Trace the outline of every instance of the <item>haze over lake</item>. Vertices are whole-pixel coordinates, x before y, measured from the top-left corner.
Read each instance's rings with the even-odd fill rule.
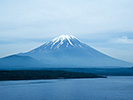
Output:
[[[63,79],[45,80],[39,80],[21,81],[1,81],[0,84],[0,100],[133,100],[133,94],[132,96],[133,90],[133,76],[113,76],[111,77],[106,78],[84,79]]]

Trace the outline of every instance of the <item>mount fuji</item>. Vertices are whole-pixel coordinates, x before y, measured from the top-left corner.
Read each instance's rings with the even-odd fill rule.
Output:
[[[75,66],[76,67],[88,67],[93,66],[97,67],[110,66],[131,66],[132,64],[127,62],[116,59],[108,56],[96,50],[84,43],[79,40],[79,39],[72,35],[60,35],[62,36],[57,37],[50,41],[37,48],[26,53],[20,54],[20,55],[33,57],[34,58],[40,61],[45,63],[46,64],[60,66],[71,67]]]
[[[34,65],[36,61],[39,67],[40,66],[45,68],[46,67],[73,67],[85,68],[96,67],[104,67],[108,68],[113,67],[128,67],[132,66],[132,63],[131,63],[114,58],[111,57],[98,51],[94,49],[88,45],[80,41],[79,39],[72,35],[62,35],[58,37],[57,37],[50,41],[46,43],[41,46],[30,51],[25,53],[16,54],[17,56],[24,57],[30,57],[30,59],[34,59]],[[0,58],[0,62],[1,64],[1,60]],[[5,62],[7,60],[6,58]],[[4,59],[3,57],[2,60]],[[22,61],[24,64],[23,60]],[[15,66],[15,63],[14,64]],[[36,66],[37,68],[37,65]]]

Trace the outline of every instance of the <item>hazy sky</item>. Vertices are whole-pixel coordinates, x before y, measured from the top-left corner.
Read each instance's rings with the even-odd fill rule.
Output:
[[[133,62],[133,0],[0,0],[0,57],[2,57],[13,54],[21,52],[25,52],[30,50],[41,45],[46,42],[58,36],[63,34],[74,35],[82,41],[85,42],[96,49],[100,51],[113,57],[128,61]]]

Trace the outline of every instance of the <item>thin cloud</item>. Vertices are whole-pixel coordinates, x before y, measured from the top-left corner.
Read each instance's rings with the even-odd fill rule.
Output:
[[[122,37],[114,39],[112,39],[113,42],[123,44],[133,44],[133,39],[131,39],[126,36],[122,36]]]

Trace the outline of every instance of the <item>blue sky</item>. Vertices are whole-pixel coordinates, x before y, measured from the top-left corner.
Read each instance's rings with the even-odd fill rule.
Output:
[[[133,12],[132,14],[133,8],[133,0],[0,0],[0,57],[2,57],[21,52],[25,52],[30,50],[41,45],[46,42],[58,36],[63,34],[74,35],[84,42],[85,42],[96,49],[100,51],[113,57],[121,59],[127,61],[133,62]]]

